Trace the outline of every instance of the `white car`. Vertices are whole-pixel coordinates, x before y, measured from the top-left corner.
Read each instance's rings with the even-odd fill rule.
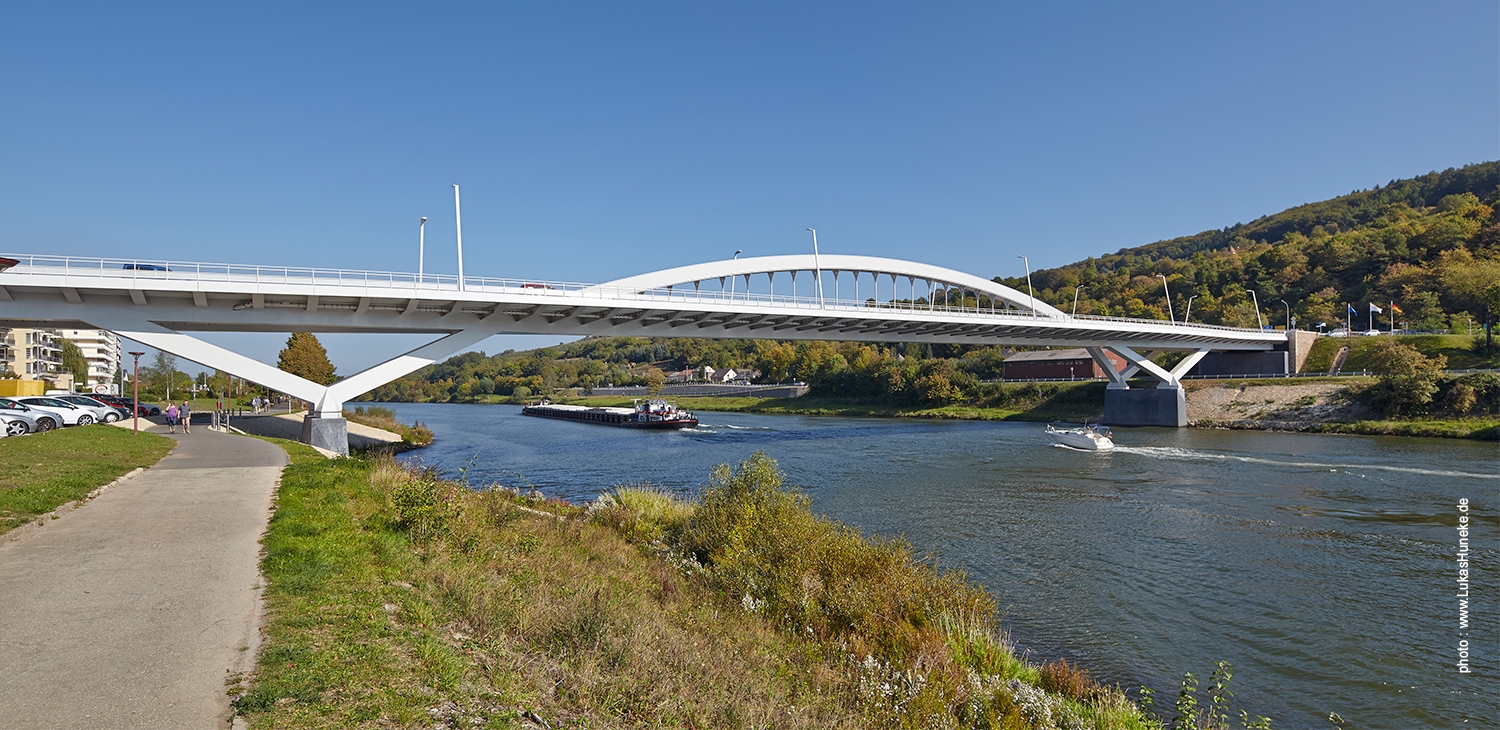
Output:
[[[51,397],[41,396],[20,397],[14,400],[43,415],[52,415],[58,417],[62,426],[83,425],[89,425],[95,423],[98,419],[94,411]]]
[[[97,422],[110,423],[120,420],[123,416],[121,411],[106,403],[87,396],[76,395],[59,395],[51,397],[94,411]]]

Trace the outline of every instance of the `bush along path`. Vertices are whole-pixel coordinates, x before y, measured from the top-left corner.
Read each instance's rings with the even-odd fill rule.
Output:
[[[698,504],[682,502],[647,488],[620,488],[585,508],[510,490],[455,483],[404,466],[389,458],[323,460],[304,445],[285,443],[294,463],[286,470],[265,544],[268,612],[265,642],[253,680],[237,690],[237,709],[252,727],[378,727],[927,728],[1165,728],[1117,689],[1101,686],[1075,667],[1060,663],[1038,666],[1017,659],[997,623],[994,599],[956,572],[937,570],[899,541],[875,539],[813,513],[804,494],[784,486],[774,463],[763,455],[715,471]],[[1213,727],[1211,718],[1193,709],[1182,727]]]

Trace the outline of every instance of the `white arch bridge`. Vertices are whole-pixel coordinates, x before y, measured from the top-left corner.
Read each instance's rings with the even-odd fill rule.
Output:
[[[344,451],[343,402],[498,334],[610,335],[1031,345],[1085,347],[1111,377],[1111,399],[1124,404],[1128,378],[1144,373],[1175,394],[1175,406],[1138,389],[1129,397],[1147,404],[1114,418],[1119,424],[1185,425],[1179,380],[1210,350],[1268,350],[1286,344],[1286,333],[1164,321],[1070,315],[1007,286],[954,270],[907,261],[852,255],[788,255],[724,260],[652,272],[600,284],[388,272],[18,254],[4,254],[20,263],[0,273],[0,324],[100,328],[314,403],[304,436]],[[425,333],[442,335],[432,342],[325,387],[191,336],[202,331]],[[1191,353],[1169,372],[1138,353],[1147,350],[1185,350]],[[1130,363],[1123,373],[1110,366],[1106,349]]]

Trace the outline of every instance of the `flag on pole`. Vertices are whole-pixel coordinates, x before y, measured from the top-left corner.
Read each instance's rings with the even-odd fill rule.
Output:
[[[1382,313],[1384,310],[1373,303],[1370,303],[1369,306],[1370,312],[1375,313]]]
[[[1349,313],[1356,313],[1357,310],[1350,304],[1346,303],[1346,307],[1347,307]]]
[[[1392,302],[1391,307],[1392,311],[1396,314],[1404,314],[1403,310],[1402,310],[1396,305]]]

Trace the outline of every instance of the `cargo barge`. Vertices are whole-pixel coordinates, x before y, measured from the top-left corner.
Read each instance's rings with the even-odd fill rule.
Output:
[[[522,407],[522,415],[602,424],[628,428],[657,429],[679,429],[696,427],[699,422],[691,412],[678,409],[674,404],[660,400],[637,402],[633,408],[595,407],[553,404],[545,400]]]

